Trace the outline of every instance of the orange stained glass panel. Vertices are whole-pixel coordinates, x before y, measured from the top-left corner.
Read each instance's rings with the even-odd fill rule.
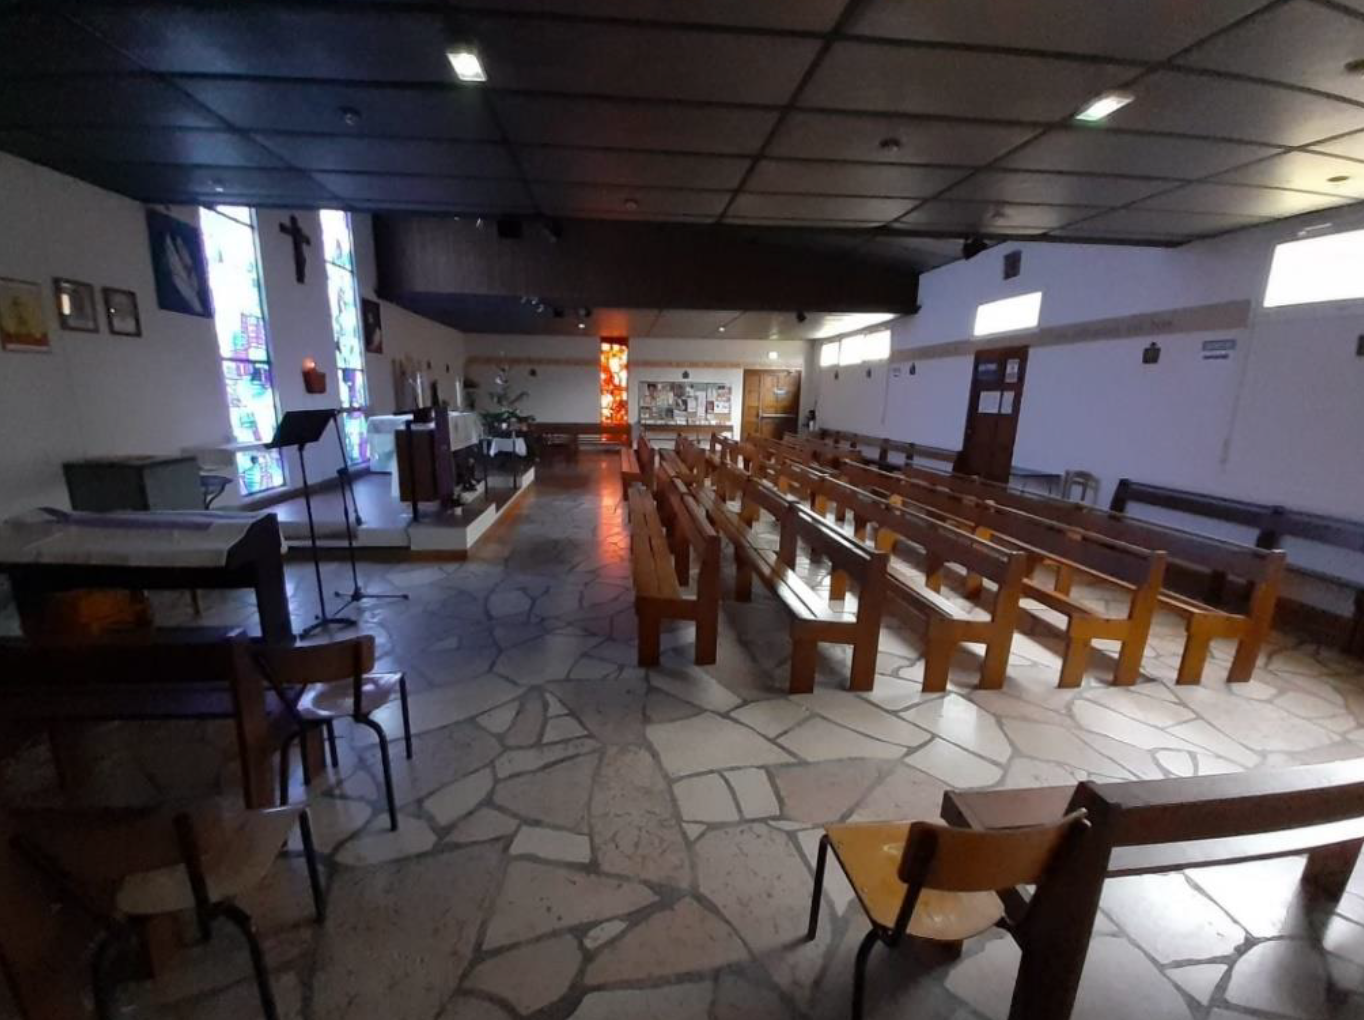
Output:
[[[628,338],[602,338],[600,346],[600,377],[601,415],[600,420],[602,424],[627,424],[629,420],[628,403]]]

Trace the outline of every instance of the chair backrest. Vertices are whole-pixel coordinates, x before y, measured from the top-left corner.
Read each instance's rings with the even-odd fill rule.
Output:
[[[925,888],[952,892],[975,892],[998,891],[1022,885],[1035,885],[1043,880],[1067,842],[1088,826],[1085,810],[1076,810],[1052,824],[1005,829],[981,830],[959,828],[928,822],[915,822],[911,826],[900,864],[900,877],[907,885],[912,895]]]
[[[240,651],[243,635],[239,629],[207,628],[188,628],[180,630],[153,631],[148,634],[114,634],[91,640],[58,641],[10,637],[0,638],[0,691],[28,686],[112,686],[121,684],[148,685],[194,681],[208,683],[230,680],[241,667]]]
[[[358,686],[364,674],[374,669],[376,656],[374,638],[369,633],[321,643],[278,644],[253,643],[251,650],[258,667],[272,685],[278,687],[300,686],[305,684],[350,681]]]

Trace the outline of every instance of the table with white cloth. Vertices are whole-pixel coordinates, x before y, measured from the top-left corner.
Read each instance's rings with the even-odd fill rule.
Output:
[[[395,433],[403,429],[413,417],[411,413],[371,416],[368,420],[370,467],[372,473],[395,473]],[[473,412],[449,411],[449,420],[452,453],[478,444],[483,433],[480,415]]]
[[[522,479],[529,452],[526,437],[519,435],[510,436],[485,436],[482,441],[485,481],[494,464],[507,469],[512,479],[512,487],[517,489],[521,487]]]

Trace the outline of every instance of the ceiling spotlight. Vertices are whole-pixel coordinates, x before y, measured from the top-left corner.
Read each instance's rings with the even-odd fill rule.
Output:
[[[581,321],[577,325],[577,329],[584,330],[586,327],[586,323]]]
[[[726,332],[726,326],[720,324],[717,331],[721,333]]]
[[[770,350],[767,355],[768,359],[774,361],[779,359],[779,355],[778,351],[774,350]]]
[[[802,324],[806,322],[808,317],[804,311],[797,311],[795,317],[797,322]]]
[[[1351,179],[1349,175],[1340,174],[1342,175],[1336,175],[1328,178],[1328,183],[1337,184],[1344,183]]]
[[[633,211],[639,209],[639,201],[632,197],[624,199],[624,207],[628,210]]]
[[[1364,57],[1351,60],[1344,65],[1344,70],[1346,74],[1354,76],[1364,76]]]
[[[345,125],[353,127],[360,123],[361,117],[359,110],[353,107],[345,106],[340,108],[340,116]]]
[[[898,152],[902,146],[901,140],[895,137],[891,136],[881,139],[878,144],[878,148],[882,151],[887,152]]]
[[[1076,114],[1074,119],[1085,122],[1098,122],[1103,120],[1134,101],[1134,96],[1129,93],[1116,91],[1104,93],[1093,99]]]
[[[482,83],[487,81],[487,75],[477,51],[471,44],[460,44],[447,50],[447,57],[455,74],[460,81],[468,83]]]
[[[220,179],[210,179],[209,184],[212,190],[216,193],[223,193],[226,189],[225,183]]]

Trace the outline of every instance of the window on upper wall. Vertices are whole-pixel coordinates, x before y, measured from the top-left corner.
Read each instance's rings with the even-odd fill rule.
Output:
[[[874,332],[863,334],[855,334],[824,346],[821,351],[821,365],[834,365],[847,366],[871,362],[888,360],[890,353],[890,330],[879,330]],[[830,347],[834,350],[829,355]]]
[[[202,209],[200,217],[214,305],[214,319],[229,412],[235,441],[242,444],[260,444],[272,439],[279,414],[272,374],[267,317],[263,296],[255,217],[251,208],[224,206]],[[285,485],[284,465],[278,450],[238,450],[236,457],[240,493],[249,496]]]
[[[863,344],[863,361],[884,361],[889,359],[891,351],[891,334],[889,330],[881,330],[864,335]]]
[[[1265,307],[1275,307],[1364,298],[1364,229],[1278,244],[1275,248],[1264,299]]]
[[[1035,328],[1039,323],[1042,292],[1038,291],[985,303],[978,306],[973,329],[973,337],[980,337],[1008,332]]]
[[[837,341],[832,341],[823,344],[820,349],[820,357],[819,361],[820,367],[834,367],[839,364],[840,352],[840,343]]]
[[[348,463],[354,464],[367,462],[369,458],[366,414],[368,402],[364,352],[358,310],[358,290],[354,266],[353,239],[349,214],[338,210],[320,210],[322,240],[333,331],[336,348],[342,414],[337,421],[341,428]]]

